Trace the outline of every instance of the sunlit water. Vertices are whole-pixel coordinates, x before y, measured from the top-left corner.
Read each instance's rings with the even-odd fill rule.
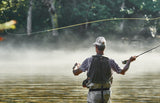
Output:
[[[44,51],[46,52],[38,51],[20,51],[0,51],[1,55],[0,62],[0,103],[86,103],[87,97],[88,89],[82,87],[81,85],[82,81],[86,78],[86,74],[84,73],[79,76],[73,76],[72,71],[72,67],[75,62],[82,62],[85,58],[94,54],[94,51],[86,49],[86,50],[70,52],[71,51]],[[160,54],[158,53],[150,53],[136,60],[131,66],[129,70],[125,76],[120,75],[113,73],[114,79],[111,90],[112,90],[112,95],[111,97],[112,103],[160,103],[160,76],[159,78],[160,70],[160,66],[159,62]],[[107,52],[110,57],[115,59],[122,68],[121,60],[128,58],[132,55],[142,52],[121,53],[109,51]]]
[[[86,103],[88,89],[82,87],[81,85],[82,77],[81,79],[77,77],[75,78],[63,75],[58,76],[50,75],[1,75],[0,78],[0,102],[3,103],[56,103]],[[119,76],[114,78],[114,82],[112,86],[112,103],[160,103],[160,80],[159,73],[150,73],[141,75],[131,76]]]

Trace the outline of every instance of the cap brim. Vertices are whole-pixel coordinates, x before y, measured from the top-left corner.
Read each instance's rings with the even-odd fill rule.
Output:
[[[92,44],[95,46],[96,45],[100,46],[100,44],[96,42]]]

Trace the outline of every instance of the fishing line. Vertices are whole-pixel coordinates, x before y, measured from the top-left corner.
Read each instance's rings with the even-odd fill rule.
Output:
[[[76,24],[62,27],[55,28],[41,31],[33,32],[29,34],[37,34],[47,32],[58,30],[60,30],[73,27],[80,26],[82,25],[95,23],[107,21],[112,21],[125,20],[144,20],[148,21],[159,20],[160,18],[160,17],[155,17],[157,18],[118,18],[104,19],[98,20],[87,22]],[[27,35],[27,33],[23,33],[21,34],[14,34],[17,35]]]

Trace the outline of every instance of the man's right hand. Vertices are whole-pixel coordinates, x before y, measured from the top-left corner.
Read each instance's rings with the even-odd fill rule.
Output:
[[[129,59],[131,62],[136,60],[137,56],[131,56],[133,57],[129,57],[131,58]]]

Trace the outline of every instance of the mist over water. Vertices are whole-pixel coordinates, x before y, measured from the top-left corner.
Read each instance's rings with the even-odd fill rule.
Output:
[[[76,62],[81,63],[88,57],[89,57],[95,54],[95,49],[91,44],[88,48],[68,49],[49,50],[45,50],[41,49],[41,50],[37,49],[17,48],[7,48],[1,47],[0,52],[0,73],[5,74],[50,74],[55,75],[59,74],[64,75],[72,75],[72,67]],[[134,56],[139,54],[149,49],[154,47],[155,45],[145,48],[137,46],[123,44],[117,43],[119,44],[113,44],[115,43],[110,41],[107,43],[107,47],[105,51],[105,56],[115,60],[119,65],[122,69],[124,65],[120,62],[127,59],[131,56]],[[128,72],[129,73],[133,73],[154,72],[159,72],[160,70],[160,62],[159,64],[160,59],[159,48],[156,49],[137,58],[137,60],[132,63]]]

